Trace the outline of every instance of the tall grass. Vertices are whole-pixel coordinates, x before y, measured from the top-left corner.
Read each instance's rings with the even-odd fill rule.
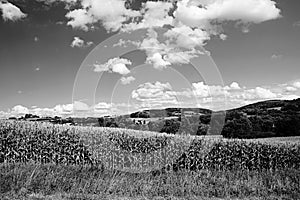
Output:
[[[23,195],[29,198],[44,199],[50,195],[59,195],[61,199],[98,199],[109,196],[108,200],[117,197],[144,197],[149,200],[158,197],[166,197],[198,199],[203,197],[212,198],[244,198],[285,199],[300,199],[300,145],[296,143],[292,144],[284,143],[270,143],[255,141],[207,139],[202,137],[180,136],[113,128],[96,128],[68,126],[1,120],[0,128],[0,200],[8,197],[17,199]]]

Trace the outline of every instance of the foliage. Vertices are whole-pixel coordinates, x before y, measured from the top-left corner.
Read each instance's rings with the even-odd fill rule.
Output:
[[[26,122],[4,121],[0,121],[0,162],[5,162],[14,163],[18,162],[25,163],[31,162],[42,163],[50,163],[74,165],[80,165],[103,166],[103,163],[120,162],[120,160],[111,160],[111,158],[120,158],[120,151],[124,157],[122,159],[127,159],[134,160],[136,165],[145,165],[143,160],[140,161],[140,153],[148,153],[152,152],[153,157],[161,161],[161,167],[170,163],[174,170],[178,170],[184,168],[195,170],[206,169],[243,169],[252,170],[275,169],[282,169],[288,167],[296,169],[300,168],[300,144],[271,144],[252,142],[238,141],[223,141],[204,139],[200,137],[186,137],[156,133],[152,132],[130,130],[115,128],[99,128],[66,126]],[[149,166],[153,165],[149,162]]]
[[[163,128],[159,131],[162,133],[165,133],[163,132],[170,134],[176,134],[178,131],[180,127],[180,122],[179,122],[176,120],[170,119],[172,120],[165,120],[165,124]]]

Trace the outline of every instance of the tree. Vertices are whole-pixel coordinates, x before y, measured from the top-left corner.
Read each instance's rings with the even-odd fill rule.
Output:
[[[222,133],[223,137],[228,138],[245,138],[250,137],[251,133],[253,130],[253,128],[250,120],[245,116],[241,114],[240,115],[236,114],[235,116],[236,117],[231,120],[228,120],[223,128]]]
[[[202,124],[200,123],[198,127],[198,129],[196,135],[200,136],[201,135],[207,135],[207,133],[209,129],[210,126],[206,124]]]
[[[176,119],[176,121],[172,119],[173,120],[166,120],[165,123],[164,127],[162,128],[160,132],[164,132],[170,134],[176,134],[178,131],[180,127],[180,121],[179,123]]]

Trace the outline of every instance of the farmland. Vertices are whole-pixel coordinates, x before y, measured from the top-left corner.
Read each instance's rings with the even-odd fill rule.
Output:
[[[29,199],[45,199],[52,195],[57,199],[102,199],[113,199],[119,197],[124,197],[151,199],[159,198],[180,199],[222,198],[285,199],[297,199],[300,194],[300,146],[297,138],[246,140],[234,140],[215,137],[205,137],[169,135],[162,133],[146,132],[114,128],[101,128],[66,126],[32,122],[10,121],[2,120],[0,124],[0,188],[0,199],[11,198],[17,199],[25,196]]]

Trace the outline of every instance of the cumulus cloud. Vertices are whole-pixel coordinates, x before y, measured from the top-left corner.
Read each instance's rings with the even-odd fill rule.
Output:
[[[46,3],[46,4],[50,5],[54,3],[57,3],[62,2],[67,4],[68,5],[73,5],[79,0],[37,0],[37,1]],[[69,8],[68,6],[67,8]]]
[[[297,81],[293,83],[293,86],[300,89],[300,81]]]
[[[291,86],[287,86],[286,89],[287,92],[293,92],[297,91],[297,88]]]
[[[127,25],[126,23],[122,29],[126,31],[129,31],[146,28],[161,27],[165,25],[169,25],[173,23],[173,18],[169,14],[170,9],[174,6],[171,2],[162,2],[158,1],[156,2],[150,1],[148,1],[142,5],[141,14],[142,20],[133,22],[128,24]]]
[[[238,21],[246,24],[249,23],[259,23],[270,20],[280,17],[280,10],[276,6],[276,2],[269,0],[242,0],[244,1],[236,0],[223,0],[197,1],[183,0],[177,3],[178,7],[174,14],[177,20],[189,26],[202,28],[208,26],[212,21],[216,21],[220,22],[225,21]]]
[[[132,63],[130,60],[122,58],[113,58],[109,60],[104,64],[95,64],[94,67],[95,67],[94,70],[96,72],[104,72],[117,73],[121,75],[126,75],[130,73],[130,71],[127,67],[126,65],[132,65]]]
[[[219,34],[221,35],[219,36],[221,40],[226,40],[228,36],[227,35],[222,33],[223,34]]]
[[[80,28],[87,31],[90,24],[95,23],[101,21],[103,26],[108,30],[115,31],[119,30],[124,22],[126,22],[128,19],[139,15],[139,12],[129,9],[125,9],[125,2],[122,0],[109,0],[111,1],[103,0],[85,0],[81,2],[82,8],[73,10],[67,13],[65,16],[71,20],[67,24],[75,28]]]
[[[13,107],[11,111],[11,113],[16,114],[14,115],[27,114],[29,113],[29,109],[28,108],[21,105],[17,105]]]
[[[271,90],[264,88],[260,87],[256,87],[255,89],[246,90],[242,96],[249,100],[256,99],[270,99],[278,97],[278,94],[273,93]]]
[[[6,112],[2,111],[0,111],[0,119],[6,119],[10,117],[10,114]]]
[[[197,99],[198,103],[204,107],[216,110],[233,108],[264,100],[279,99],[284,99],[288,100],[295,99],[300,97],[296,90],[292,86],[288,86],[288,84],[284,84],[277,86],[262,87],[258,87],[252,88],[242,87],[236,82],[234,82],[229,85],[224,86],[218,85],[208,85],[203,82],[192,83],[192,88],[184,90],[185,91],[176,92],[177,95],[181,95],[189,98],[194,97]],[[289,91],[286,89],[289,88]]]
[[[94,44],[92,43],[94,42],[88,41],[90,42],[86,42],[82,39],[78,37],[74,37],[72,42],[70,46],[73,48],[77,47],[80,48],[84,48],[89,47]]]
[[[74,28],[83,29],[81,30],[88,31],[89,27],[89,25],[95,22],[95,21],[91,15],[86,11],[88,10],[82,9],[76,9],[67,13],[66,16],[69,20],[70,19],[67,24],[68,25],[73,27]]]
[[[130,77],[123,77],[120,79],[122,84],[125,85],[127,85],[136,80],[135,79],[133,76],[128,76]]]
[[[230,89],[238,90],[241,89],[238,83],[237,82],[233,82],[232,84],[231,82]]]
[[[204,53],[203,48],[207,42],[216,36],[225,41],[228,36],[223,31],[222,24],[228,21],[236,22],[236,27],[241,27],[243,32],[248,32],[251,24],[256,24],[275,19],[280,17],[280,11],[273,0],[187,0],[175,1],[148,1],[141,3],[139,8],[131,8],[134,3],[132,1],[118,0],[83,0],[78,2],[78,5],[69,9],[66,15],[68,25],[77,28],[87,31],[100,24],[108,31],[115,31],[128,32],[140,29],[145,29],[149,32],[144,39],[135,43],[138,48],[146,52],[147,56],[146,62],[151,64],[158,69],[163,69],[174,64],[184,64],[190,62],[191,59]],[[167,29],[163,36],[163,41],[159,40],[157,35],[154,30],[158,27]],[[59,2],[66,2],[66,4],[72,4],[76,0],[62,0]],[[123,40],[122,43],[113,46],[125,45]],[[48,0],[49,3],[55,0]]]
[[[152,83],[149,82],[139,85],[137,89],[132,91],[131,97],[139,104],[143,107],[149,107],[167,105],[174,105],[178,104],[178,102],[175,94],[172,90],[170,83],[163,83],[156,81],[158,82]]]
[[[7,20],[16,21],[26,17],[28,15],[24,13],[18,7],[13,4],[8,2],[4,2],[0,1],[0,9],[2,12],[2,17],[6,22]]]
[[[191,38],[188,37],[189,32],[182,36],[178,34],[178,30],[172,30],[168,31],[160,35],[163,37],[167,37],[164,42],[158,40],[159,34],[153,29],[149,29],[147,33],[147,37],[145,37],[139,45],[138,48],[145,51],[147,56],[146,62],[152,64],[154,68],[159,69],[163,69],[173,64],[187,64],[193,58],[200,54],[203,54],[203,51],[193,48],[203,42],[203,38],[196,39],[196,36],[190,35]]]

